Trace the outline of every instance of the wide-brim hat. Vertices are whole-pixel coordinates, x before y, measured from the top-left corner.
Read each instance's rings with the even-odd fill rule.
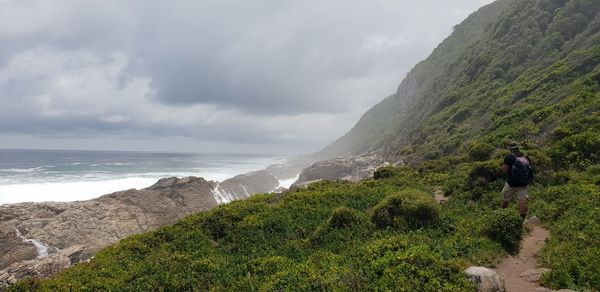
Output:
[[[518,149],[522,146],[518,145],[520,144],[516,142],[513,142],[509,143],[509,144],[507,148],[512,150],[514,149]]]

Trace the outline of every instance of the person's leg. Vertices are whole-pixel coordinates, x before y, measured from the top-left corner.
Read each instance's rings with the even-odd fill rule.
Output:
[[[502,191],[502,199],[501,208],[506,208],[508,207],[510,202],[514,199],[514,196],[516,191],[507,184],[509,183],[505,183],[504,187]]]
[[[526,187],[524,188],[523,188],[518,191],[519,205],[519,210],[522,218],[525,219],[527,216],[528,211],[527,192],[527,187]]]

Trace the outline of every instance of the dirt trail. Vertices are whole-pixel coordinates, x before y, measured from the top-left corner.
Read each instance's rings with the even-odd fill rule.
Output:
[[[541,273],[548,270],[538,268],[537,255],[544,245],[549,235],[549,231],[538,224],[531,224],[532,230],[524,239],[522,243],[522,248],[517,256],[512,256],[506,259],[500,264],[496,270],[500,276],[505,280],[505,287],[507,292],[552,291],[548,289],[542,288],[538,283]]]
[[[433,194],[434,194],[434,198],[437,203],[444,203],[448,201],[448,200],[447,196],[446,198],[444,192],[440,189],[436,189]]]

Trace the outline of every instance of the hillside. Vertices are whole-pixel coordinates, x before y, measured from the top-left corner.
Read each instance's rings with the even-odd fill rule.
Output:
[[[185,218],[177,223],[148,233],[132,236],[99,252],[89,263],[81,263],[49,279],[33,279],[20,282],[9,288],[15,291],[38,290],[248,290],[457,291],[475,291],[475,286],[462,271],[470,266],[495,266],[505,257],[518,251],[525,229],[513,203],[508,210],[500,210],[500,191],[505,180],[499,170],[508,140],[520,140],[535,166],[536,178],[529,192],[530,214],[538,216],[550,231],[550,236],[538,259],[549,270],[540,281],[549,288],[598,291],[600,284],[600,63],[600,0],[500,0],[481,9],[455,28],[454,33],[437,48],[428,59],[418,64],[401,84],[397,92],[368,111],[350,132],[318,154],[328,156],[373,152],[408,162],[406,166],[380,168],[372,178],[357,183],[324,181],[281,194],[258,195]],[[448,202],[440,205],[433,200],[432,192],[440,189],[448,196]]]
[[[375,152],[394,157],[433,158],[456,153],[461,148],[476,140],[485,141],[497,146],[503,145],[510,139],[544,144],[559,143],[569,135],[550,135],[559,127],[576,128],[583,125],[591,131],[600,131],[598,113],[600,102],[597,94],[600,69],[600,18],[598,14],[600,2],[591,0],[500,0],[481,9],[455,28],[454,33],[436,48],[429,58],[417,65],[400,85],[397,92],[369,110],[350,132],[320,152],[320,156],[329,156]]]

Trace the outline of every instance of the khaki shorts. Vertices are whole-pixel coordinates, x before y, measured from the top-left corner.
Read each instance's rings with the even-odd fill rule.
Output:
[[[529,197],[527,195],[528,187],[512,187],[507,184],[509,183],[505,183],[505,185],[502,191],[503,199],[504,202],[510,202],[514,200],[515,196],[518,196],[519,201],[520,200],[525,200]]]

